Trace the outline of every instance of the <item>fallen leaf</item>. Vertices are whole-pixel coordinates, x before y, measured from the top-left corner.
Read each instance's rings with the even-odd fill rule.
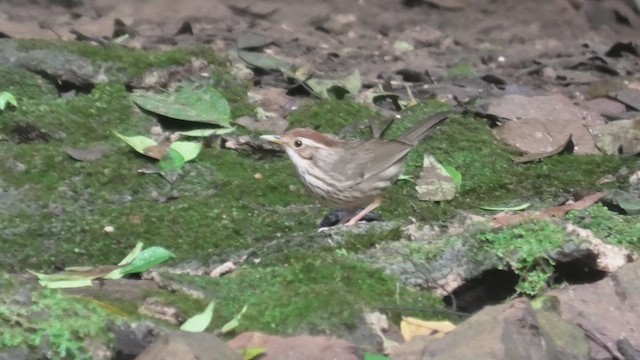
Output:
[[[575,146],[572,139],[572,135],[570,134],[567,140],[551,151],[539,153],[532,153],[521,156],[511,158],[518,163],[526,163],[536,161],[557,155],[564,154],[572,154],[574,150]]]
[[[200,152],[202,148],[202,142],[186,141],[177,141],[170,144],[170,148],[176,151],[183,157],[185,162],[193,161],[197,156]]]
[[[635,89],[627,88],[615,91],[609,94],[610,97],[626,105],[635,109],[636,110],[640,110],[640,89]]]
[[[215,304],[212,300],[201,314],[200,313],[188,319],[180,326],[180,330],[190,332],[203,332],[209,325],[212,319]]]
[[[542,211],[532,213],[516,214],[501,214],[497,215],[492,219],[491,224],[494,228],[514,225],[527,220],[553,218],[561,218],[565,216],[568,211],[575,210],[581,210],[589,207],[598,201],[608,193],[605,192],[599,192],[584,197],[578,201],[554,207],[552,207]]]
[[[132,101],[145,110],[176,120],[188,121],[206,123],[219,125],[225,127],[229,127],[230,119],[230,109],[227,101],[222,94],[212,87],[206,86],[198,89],[194,84],[188,84],[175,91],[161,94],[149,93],[136,93],[129,95]]]
[[[455,182],[453,178],[442,165],[440,165],[434,157],[426,154],[425,153],[423,163],[423,168],[417,181],[415,188],[418,193],[418,199],[425,201],[437,201],[450,200],[454,198],[456,190]]]
[[[255,33],[250,32],[242,35],[238,37],[236,41],[236,45],[237,49],[242,50],[258,50],[267,46],[273,44],[273,40],[265,36],[260,35]]]
[[[231,331],[236,328],[239,324],[239,322],[242,317],[249,307],[246,304],[237,315],[231,320],[224,325],[220,330],[221,334],[225,334]]]
[[[448,333],[452,332],[456,327],[454,324],[448,321],[427,321],[410,317],[403,317],[400,327],[403,338],[408,342],[415,336],[423,335],[441,337]]]
[[[64,149],[67,154],[74,159],[80,161],[89,162],[98,160],[102,158],[106,154],[109,149],[106,145],[97,145],[95,146],[83,149],[75,148],[71,148],[67,147]]]
[[[360,90],[362,86],[360,72],[356,69],[348,76],[338,79],[322,79],[313,77],[305,81],[305,83],[311,90],[314,94],[320,98],[325,99],[335,98],[336,99],[343,99],[346,94],[357,94]]]
[[[145,155],[145,149],[149,147],[155,146],[158,144],[153,140],[144,136],[126,136],[116,132],[113,133],[117,136],[139,153]]]
[[[149,146],[145,148],[144,149],[143,154],[154,159],[159,160],[165,156],[165,155],[168,151],[171,144],[170,142],[164,142],[162,143],[157,145]]]
[[[2,91],[1,93],[0,91],[0,110],[4,110],[5,109],[7,104],[11,104],[12,106],[17,107],[17,101],[13,94],[10,93],[6,91]]]
[[[196,137],[208,137],[214,135],[222,135],[230,133],[237,129],[234,127],[227,128],[204,129],[197,129],[186,131],[181,131],[177,133],[185,136]]]
[[[518,206],[510,207],[495,207],[483,206],[479,206],[477,207],[484,210],[493,211],[520,211],[525,209],[529,207],[531,203],[525,203],[523,204]]]
[[[268,71],[277,71],[288,70],[292,68],[294,65],[286,61],[267,54],[255,52],[246,51],[242,50],[238,50],[237,53],[239,57],[249,65],[253,67]]]

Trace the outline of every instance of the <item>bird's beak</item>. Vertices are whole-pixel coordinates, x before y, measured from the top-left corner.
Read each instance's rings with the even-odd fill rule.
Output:
[[[279,136],[275,135],[264,135],[260,136],[260,139],[268,141],[276,144],[283,145],[284,145],[284,143]]]

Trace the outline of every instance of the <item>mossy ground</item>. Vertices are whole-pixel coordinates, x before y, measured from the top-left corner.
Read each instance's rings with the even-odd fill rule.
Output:
[[[90,359],[86,345],[88,340],[99,340],[108,347],[113,340],[113,336],[108,331],[107,324],[119,321],[98,306],[81,298],[63,295],[60,291],[39,288],[32,283],[28,284],[23,281],[16,281],[0,274],[0,287],[4,290],[0,294],[0,349],[20,347],[31,354],[41,353],[52,359]]]
[[[32,123],[52,135],[52,141],[23,143],[0,141],[0,186],[7,201],[0,208],[0,234],[3,244],[0,268],[6,271],[21,271],[27,268],[51,272],[56,266],[115,264],[139,241],[168,248],[182,261],[218,262],[251,247],[253,256],[269,258],[261,266],[249,267],[219,280],[191,278],[221,301],[222,322],[248,302],[252,308],[246,315],[248,328],[293,330],[305,321],[322,331],[352,318],[360,303],[372,305],[391,303],[395,296],[395,282],[378,271],[342,258],[330,248],[304,245],[327,210],[317,206],[315,200],[308,196],[288,160],[207,147],[194,162],[187,164],[180,180],[172,186],[159,176],[137,174],[137,170],[152,164],[149,159],[139,156],[112,134],[112,130],[130,135],[147,134],[153,120],[133,107],[122,81],[98,85],[90,94],[60,99],[54,86],[29,72],[0,68],[1,90],[11,91],[19,101],[18,109],[0,112],[0,138],[11,139],[16,124]],[[472,209],[479,205],[500,205],[532,202],[540,208],[576,190],[597,190],[618,184],[597,185],[597,180],[624,167],[638,168],[636,158],[600,156],[557,156],[538,163],[519,165],[510,160],[513,153],[493,136],[486,122],[469,117],[454,116],[411,154],[406,173],[415,179],[420,171],[424,150],[434,155],[441,163],[455,167],[463,176],[461,192],[451,203],[427,203],[417,200],[413,182],[404,179],[389,191],[379,212],[385,220],[406,221],[410,216],[419,221],[446,221],[460,209]],[[131,77],[150,67],[183,64],[196,54],[220,66],[219,88],[230,100],[235,117],[252,111],[245,99],[246,86],[230,81],[219,58],[207,49],[144,52],[113,48],[101,48],[83,44],[26,42],[22,48],[62,49],[91,58],[97,64],[108,60]],[[347,124],[368,121],[375,116],[369,108],[346,101],[318,101],[293,112],[288,119],[295,126],[319,126],[322,131],[337,132]],[[390,139],[426,115],[446,108],[442,103],[428,102],[404,111],[403,119],[386,134]],[[77,162],[64,153],[64,147],[81,147],[106,142],[112,150],[97,162]],[[352,240],[347,251],[358,251],[399,236],[393,229]],[[436,301],[401,288],[403,305],[433,306]],[[6,164],[10,160],[25,164],[24,172],[10,171]],[[162,203],[156,199],[177,191],[179,198]],[[101,231],[108,224],[116,229],[109,235]],[[282,246],[268,248],[276,240]]]

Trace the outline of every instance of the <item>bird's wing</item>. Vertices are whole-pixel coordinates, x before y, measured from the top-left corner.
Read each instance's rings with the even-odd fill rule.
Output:
[[[411,151],[412,146],[403,142],[378,139],[374,139],[369,141],[358,144],[345,150],[336,160],[324,165],[331,173],[335,174],[334,179],[340,181],[345,186],[349,186],[357,184],[370,178],[386,170],[394,164],[402,160]]]

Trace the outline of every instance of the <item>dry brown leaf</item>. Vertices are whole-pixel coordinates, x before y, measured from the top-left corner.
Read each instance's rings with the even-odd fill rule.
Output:
[[[441,337],[450,332],[455,330],[456,326],[452,323],[448,321],[427,321],[410,317],[403,317],[400,326],[402,335],[405,341],[410,341],[415,336],[423,335]]]
[[[145,155],[155,159],[160,160],[167,152],[171,144],[171,142],[163,142],[163,143],[156,145],[147,147],[143,150]]]
[[[562,218],[568,211],[575,210],[582,210],[594,204],[607,194],[606,192],[599,192],[584,197],[578,201],[546,209],[542,211],[530,213],[506,214],[497,214],[492,220],[491,225],[496,228],[501,227],[514,225],[523,221],[527,220],[551,218]]]

